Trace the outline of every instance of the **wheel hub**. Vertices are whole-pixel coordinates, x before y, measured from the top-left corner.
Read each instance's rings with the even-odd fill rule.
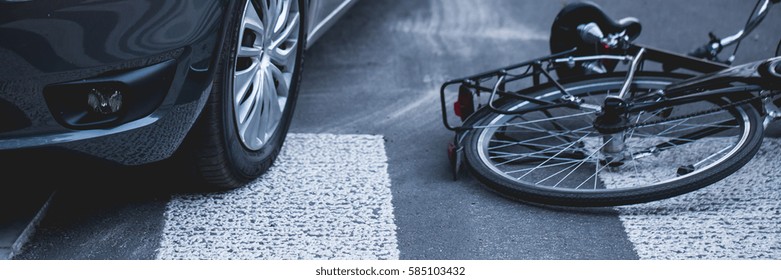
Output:
[[[601,112],[598,113],[593,125],[597,131],[604,135],[616,134],[624,131],[628,123],[627,114],[627,105],[625,101],[619,98],[610,96],[605,99]]]
[[[603,143],[601,150],[603,157],[600,161],[601,164],[607,166],[614,171],[623,164],[624,159],[627,158],[626,152],[625,135],[625,131],[628,123],[627,112],[627,103],[619,97],[611,96],[606,97],[601,111],[595,120],[593,126],[602,135]]]

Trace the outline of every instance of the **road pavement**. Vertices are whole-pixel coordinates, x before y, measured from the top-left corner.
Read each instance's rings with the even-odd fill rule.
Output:
[[[54,186],[59,190],[36,233],[15,258],[19,259],[396,259],[778,259],[781,255],[781,211],[777,164],[778,139],[767,139],[756,160],[728,179],[697,192],[669,200],[633,206],[582,210],[551,208],[526,205],[497,196],[466,173],[453,182],[445,149],[452,136],[441,124],[438,94],[439,86],[447,80],[546,55],[551,21],[566,1],[436,0],[419,1],[361,0],[307,51],[302,87],[289,138],[282,157],[266,176],[234,192],[207,194],[187,192],[186,183],[168,185],[154,166],[143,169],[114,169],[92,162],[53,172],[57,175],[29,180],[31,185]],[[706,42],[709,30],[721,36],[733,33],[743,25],[754,1],[635,1],[596,0],[612,17],[636,16],[645,26],[638,42],[684,53]],[[769,18],[743,43],[736,64],[771,57],[778,42],[779,11],[771,11]]]

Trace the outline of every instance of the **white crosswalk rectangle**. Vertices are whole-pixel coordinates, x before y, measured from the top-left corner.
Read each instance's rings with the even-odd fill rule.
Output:
[[[185,195],[176,195],[169,203],[165,217],[165,227],[158,255],[160,259],[398,259],[399,254],[394,220],[387,160],[382,136],[364,135],[290,134],[275,165],[263,176],[249,185],[229,192]]]
[[[617,207],[630,241],[635,245],[635,249],[641,259],[679,260],[684,259],[723,259],[732,260],[755,259],[781,259],[781,177],[781,155],[781,139],[766,138],[756,157],[740,170],[719,182],[689,194],[655,202],[631,206]]]

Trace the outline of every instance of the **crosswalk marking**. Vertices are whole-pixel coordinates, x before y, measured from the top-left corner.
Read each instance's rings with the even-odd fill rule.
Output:
[[[381,136],[363,135],[291,134],[276,164],[266,175],[245,187],[230,192],[176,196],[170,201],[165,217],[166,223],[158,255],[158,259],[398,259],[399,255],[384,144]],[[776,155],[781,148],[781,139],[766,139],[761,150],[753,160],[738,172],[715,184],[695,192],[666,200],[637,205],[617,207],[628,237],[641,259],[780,259],[781,253],[781,168],[775,168],[781,161]]]
[[[163,236],[157,259],[398,259],[399,255],[392,205],[387,160],[382,136],[366,135],[290,134],[275,165],[264,176],[245,187],[222,193],[179,195],[172,198],[167,207]]]
[[[737,172],[719,182],[692,193],[669,199],[639,205],[618,207],[619,213],[629,238],[635,246],[636,251],[641,259],[679,260],[684,259],[781,259],[781,173],[779,151],[781,151],[781,139],[765,139],[762,147],[754,159]]]

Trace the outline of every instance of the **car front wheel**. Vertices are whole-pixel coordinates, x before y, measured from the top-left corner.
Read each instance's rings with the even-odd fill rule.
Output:
[[[300,0],[249,0],[240,3],[239,16],[235,18],[223,52],[225,56],[219,63],[212,92],[203,111],[190,136],[186,145],[195,168],[195,179],[210,189],[229,189],[241,186],[265,173],[276,158],[284,142],[293,113],[298,92],[305,44],[304,5]]]

